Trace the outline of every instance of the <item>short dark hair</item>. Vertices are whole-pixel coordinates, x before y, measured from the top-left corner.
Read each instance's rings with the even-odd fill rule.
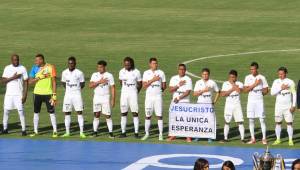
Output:
[[[98,65],[107,66],[107,62],[103,60],[99,60],[101,61],[98,61],[97,65],[98,63]]]
[[[44,55],[39,53],[34,57],[38,58],[42,58],[40,59],[44,60]]]
[[[74,56],[70,56],[68,59],[68,61],[72,61],[76,63],[76,58]]]
[[[179,67],[184,67],[185,71],[186,69],[186,65],[182,63],[177,66]]]
[[[225,161],[222,166],[222,170],[223,170],[224,166],[228,167],[232,170],[235,170],[235,167],[232,161]]]
[[[282,67],[278,68],[278,71],[283,71],[286,75],[288,72],[288,71],[286,67]]]
[[[197,159],[194,165],[194,170],[203,170],[206,164],[207,166],[209,163],[206,159],[200,158],[198,159]]]
[[[253,62],[249,65],[252,67],[255,67],[257,70],[259,67],[259,66],[257,62]]]
[[[208,68],[203,68],[201,72],[203,73],[204,72],[208,72],[206,73],[210,74],[210,69]]]
[[[291,170],[295,170],[295,166],[296,164],[300,164],[300,159],[297,159],[293,161],[292,165]]]
[[[149,59],[149,63],[153,62],[151,61],[156,61],[157,63],[157,58],[153,57]]]
[[[233,75],[238,76],[238,72],[235,70],[230,70],[229,73],[229,75]]]
[[[15,53],[11,55],[11,57],[15,57],[19,58],[19,55]]]
[[[128,56],[124,58],[123,62],[128,62],[132,65],[131,66],[132,71],[135,67],[134,60],[129,56]]]

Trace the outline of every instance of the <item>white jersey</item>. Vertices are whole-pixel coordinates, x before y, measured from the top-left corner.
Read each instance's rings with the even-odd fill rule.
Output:
[[[229,96],[226,97],[226,105],[235,104],[241,103],[240,102],[240,93],[236,92],[238,91],[234,91],[230,93]],[[223,83],[221,91],[228,91],[232,89],[232,84],[228,81],[227,81]],[[235,85],[236,85],[241,89],[243,88],[243,84],[241,82],[237,81],[236,80]]]
[[[212,103],[212,98],[213,92],[219,92],[219,89],[216,82],[212,80],[209,80],[205,82],[203,79],[197,81],[194,88],[194,92],[197,91],[204,90],[205,88],[209,88],[209,91],[207,92],[202,93],[198,98],[197,103]]]
[[[142,81],[142,79],[140,71],[136,69],[132,70],[129,71],[124,68],[120,70],[119,75],[119,80],[123,81],[122,82],[122,86],[121,93],[132,93],[132,92],[136,93],[138,92],[137,89],[138,82]]]
[[[149,70],[145,71],[143,75],[143,82],[147,82],[153,78],[155,76],[159,76],[160,78],[159,80],[152,83],[151,84],[147,89],[146,92],[146,96],[150,96],[161,95],[162,93],[162,83],[165,83],[166,81],[165,75],[163,71],[159,70],[152,71],[150,68]]]
[[[73,71],[68,70],[70,69],[66,69],[62,72],[62,76],[61,81],[65,83],[66,83],[66,91],[65,93],[66,95],[79,94],[81,93],[81,88],[80,83],[86,82],[85,81],[83,72],[78,69],[74,69]]]
[[[261,81],[261,83],[251,90],[248,95],[248,102],[253,102],[259,100],[263,100],[263,95],[262,91],[264,88],[268,88],[268,84],[266,78],[262,75],[260,74],[256,76],[254,76],[251,74],[247,76],[246,76],[244,84],[245,88],[246,86],[250,86],[255,83],[256,80],[260,79]]]
[[[276,95],[276,107],[289,108],[292,106],[295,107],[296,105],[296,93],[295,84],[293,80],[286,78],[284,79],[278,79],[274,80],[271,90],[271,95]],[[285,90],[281,90],[281,87],[283,84],[288,85],[289,88]]]
[[[17,79],[11,81],[6,84],[6,95],[14,96],[19,95],[17,96],[22,96],[23,94],[23,80],[27,80],[28,78],[28,76],[26,68],[24,66],[20,65],[16,67],[11,64],[11,65],[6,66],[3,73],[2,77],[5,78],[10,78],[14,76],[16,74],[21,74],[21,77]]]
[[[106,82],[108,83],[103,84],[99,84],[94,90],[94,94],[96,95],[103,96],[107,95],[108,97],[110,94],[110,87],[114,85],[115,85],[113,75],[110,73],[106,72],[102,74],[98,73],[100,72],[95,72],[94,74],[93,72],[90,82],[96,82],[102,79],[103,78],[109,81]]]
[[[184,80],[186,81],[184,85],[179,87],[173,94],[173,100],[178,97],[182,95],[184,93],[189,90],[192,90],[192,82],[191,78],[186,75],[183,77],[181,77],[178,75],[174,76],[173,76],[170,81],[169,86],[172,87],[179,86],[179,82]],[[190,102],[190,98],[189,95],[179,101],[180,102]]]

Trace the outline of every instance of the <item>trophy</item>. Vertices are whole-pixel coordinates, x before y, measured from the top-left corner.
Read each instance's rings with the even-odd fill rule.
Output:
[[[257,152],[253,154],[253,157],[252,157],[254,165],[254,170],[285,170],[285,165],[284,160],[281,155],[277,154],[276,157],[273,157],[270,152],[268,146],[264,154],[260,155]]]

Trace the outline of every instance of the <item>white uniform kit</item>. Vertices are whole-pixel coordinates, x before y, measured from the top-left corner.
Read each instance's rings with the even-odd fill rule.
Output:
[[[172,101],[176,98],[177,98],[187,91],[190,90],[192,90],[192,82],[191,78],[186,75],[182,77],[181,77],[178,75],[174,76],[173,76],[170,81],[169,86],[173,87],[178,86],[181,81],[185,81],[185,84],[181,86],[173,93],[173,97]],[[186,102],[186,103],[190,102],[190,98],[189,95],[185,97],[178,101],[183,103]]]
[[[8,115],[10,110],[17,109],[20,117],[20,121],[22,126],[22,131],[25,131],[25,120],[23,106],[22,102],[23,92],[23,82],[24,80],[28,80],[28,76],[27,71],[25,67],[21,65],[15,67],[12,64],[5,67],[2,77],[5,78],[10,78],[14,76],[16,74],[21,74],[21,77],[17,79],[11,81],[6,84],[6,91],[4,99],[4,106],[3,125],[3,129],[6,130],[7,128],[8,119]]]
[[[226,98],[225,106],[224,110],[224,114],[225,122],[227,123],[231,122],[233,116],[235,122],[242,122],[244,121],[240,98],[240,93],[236,92],[238,91],[232,91]],[[232,85],[229,81],[227,81],[223,83],[221,91],[227,91],[231,90],[233,86]],[[241,89],[243,88],[243,84],[240,82],[238,81],[234,83]]]
[[[148,70],[144,72],[143,77],[143,82],[147,82],[153,78],[155,76],[159,76],[160,78],[159,80],[152,83],[151,84],[147,89],[146,91],[145,104],[145,112],[147,117],[153,116],[152,115],[154,110],[156,116],[162,116],[162,83],[165,83],[166,81],[165,75],[163,71],[159,70],[151,71],[153,70]]]
[[[93,108],[93,112],[100,112],[103,114],[107,115],[111,115],[110,96],[110,87],[114,85],[115,85],[114,79],[112,74],[107,72],[101,74],[98,72],[94,73],[93,74],[90,81],[91,82],[96,82],[102,79],[106,79],[107,81],[108,82],[104,84],[100,84],[94,89]]]
[[[271,95],[275,95],[276,96],[275,113],[275,122],[282,122],[283,118],[284,118],[286,122],[290,123],[293,122],[293,115],[290,111],[291,106],[292,107],[296,107],[296,94],[295,85],[294,81],[291,80],[287,78],[286,78],[282,80],[280,79],[276,79],[273,83],[271,90]],[[285,90],[281,90],[281,87],[283,84],[288,85],[289,88]]]
[[[81,83],[85,82],[84,76],[83,72],[78,69],[73,69],[75,70],[71,71],[68,69],[67,69],[62,72],[62,76],[61,81],[65,83],[66,83],[66,89],[63,104],[63,112],[72,112],[72,108],[74,108],[75,111],[83,111],[83,102],[81,94]]]
[[[209,91],[207,92],[202,93],[198,98],[197,103],[212,103],[213,101],[212,96],[213,98],[213,92],[219,92],[219,89],[215,81],[209,79],[208,81],[204,81],[203,79],[197,81],[194,88],[194,92],[198,91],[203,90],[206,88],[209,88]]]

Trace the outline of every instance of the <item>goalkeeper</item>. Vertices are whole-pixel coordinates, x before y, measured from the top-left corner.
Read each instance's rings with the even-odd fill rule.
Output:
[[[50,118],[53,129],[53,133],[52,137],[54,138],[58,137],[57,130],[56,118],[55,113],[55,107],[57,98],[56,95],[56,70],[54,66],[45,62],[44,56],[41,54],[37,54],[35,57],[35,64],[32,68],[29,75],[30,79],[29,80],[29,84],[35,84],[34,91],[34,114],[33,119],[34,129],[34,133],[29,136],[33,137],[37,135],[38,135],[38,130],[39,114],[41,110],[41,106],[43,102],[46,104],[47,110],[49,114],[50,112]]]

